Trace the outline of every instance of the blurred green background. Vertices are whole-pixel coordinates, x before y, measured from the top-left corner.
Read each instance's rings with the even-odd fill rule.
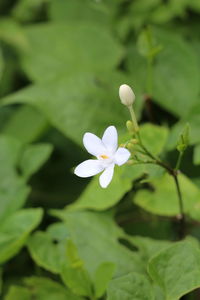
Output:
[[[134,197],[138,190],[149,189],[148,183],[140,184],[138,179],[148,172],[150,180],[157,180],[162,172],[156,168],[142,169],[136,167],[121,171],[117,170],[114,181],[106,191],[99,188],[97,179],[82,179],[73,175],[73,167],[89,156],[82,146],[82,136],[87,130],[100,136],[108,125],[116,125],[122,142],[126,137],[126,121],[129,117],[127,110],[121,104],[118,97],[118,87],[125,82],[132,87],[136,95],[135,109],[140,124],[149,123],[144,131],[148,142],[150,133],[150,144],[156,144],[159,139],[158,152],[165,150],[163,157],[173,164],[176,157],[174,149],[181,130],[188,121],[191,127],[190,146],[184,158],[182,169],[187,178],[183,182],[189,195],[199,199],[200,191],[200,58],[200,0],[24,0],[0,0],[0,176],[0,262],[3,266],[3,294],[5,295],[12,284],[16,284],[26,276],[45,276],[59,281],[57,269],[51,268],[40,262],[39,254],[30,246],[29,251],[23,247],[32,230],[40,224],[39,230],[45,230],[50,224],[54,224],[59,213],[51,209],[62,209],[69,204],[73,211],[83,210],[83,216],[76,215],[74,221],[87,219],[92,221],[93,216],[87,216],[87,210],[101,211],[100,216],[115,216],[116,222],[128,233],[160,239],[176,239],[177,222],[173,218],[178,208],[152,208],[137,197],[133,205]],[[18,290],[9,293],[5,300],[30,300]],[[192,221],[189,225],[189,233],[200,238],[199,229]],[[188,210],[190,216],[198,222],[200,214],[198,205],[196,212]],[[25,282],[27,286],[38,286],[37,278]],[[50,299],[48,295],[38,293],[35,299]],[[154,216],[150,213],[161,215],[172,216],[172,219]],[[64,299],[61,290],[54,299]],[[58,235],[55,228],[51,233],[53,237]],[[48,282],[44,282],[44,290],[48,290]],[[59,228],[59,239],[64,230]],[[168,196],[168,189],[163,191]]]

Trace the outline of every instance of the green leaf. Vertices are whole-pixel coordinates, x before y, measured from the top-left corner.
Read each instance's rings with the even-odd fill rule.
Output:
[[[188,1],[188,3],[189,7],[197,12],[199,12],[200,10],[200,5],[199,1],[195,0],[190,0],[192,1]]]
[[[70,240],[68,240],[67,243],[67,252],[66,250],[67,257],[69,261],[69,265],[73,268],[82,268],[83,266],[83,261],[80,260],[77,249],[74,243]]]
[[[51,300],[83,300],[83,298],[77,296],[72,294],[68,289],[57,282],[54,281],[48,278],[40,277],[29,277],[31,278],[26,278],[24,281],[23,287],[21,286],[11,286],[5,298],[5,300],[33,300],[31,299],[44,300],[46,299]]]
[[[50,15],[50,18],[54,21],[79,21],[90,21],[94,23],[94,24],[99,23],[103,26],[104,25],[108,23],[109,19],[109,15],[110,11],[106,8],[107,2],[106,4],[104,3],[87,0],[83,2],[82,0],[70,1],[66,1],[59,0],[55,1],[50,1],[49,11]]]
[[[39,231],[33,234],[29,239],[27,244],[30,254],[32,258],[36,263],[38,265],[51,272],[56,274],[61,272],[63,266],[66,262],[67,259],[66,252],[68,234],[66,225],[61,223],[54,224],[49,226],[47,231],[43,232]]]
[[[3,273],[3,270],[4,269],[0,268],[0,296],[2,292],[3,281],[2,277]]]
[[[3,168],[8,169],[13,168],[17,163],[20,151],[21,151],[21,144],[17,139],[1,134],[0,137],[0,151],[1,151],[0,155],[0,159],[1,169]]]
[[[36,288],[36,292],[38,295],[39,300],[47,299],[52,300],[67,300],[65,299],[74,300],[83,300],[83,298],[75,295],[68,289],[57,282],[54,281],[48,278],[33,277],[25,279],[25,283],[29,289],[31,288],[35,290]]]
[[[97,175],[94,179],[92,179],[85,189],[76,202],[66,207],[66,209],[73,210],[88,209],[103,210],[108,208],[120,201],[123,196],[127,191],[131,189],[132,185],[132,178],[135,174],[133,173],[132,177],[126,176],[126,169],[129,167],[120,167],[120,168],[116,166],[114,176],[112,181],[110,185],[106,189],[102,189],[99,184],[99,180]],[[136,176],[137,178],[137,173]]]
[[[28,50],[28,41],[23,31],[21,26],[16,22],[15,23],[14,19],[8,18],[1,18],[0,23],[0,39],[14,47],[23,52],[24,51]]]
[[[188,111],[194,104],[198,102],[199,84],[199,71],[197,62],[197,58],[194,51],[189,42],[187,42],[181,38],[179,34],[172,33],[172,31],[157,30],[156,28],[155,33],[156,39],[162,44],[163,48],[157,57],[154,69],[154,82],[153,97],[159,105],[177,116],[183,117],[187,115]]]
[[[187,123],[188,121],[190,126],[189,137],[189,144],[192,145],[200,142],[200,138],[198,133],[200,121],[200,118],[198,121],[198,115],[196,119],[195,115],[193,121],[188,117],[182,119],[178,122],[171,128],[168,141],[166,147],[167,145],[167,150],[173,150],[176,148],[177,144],[177,139],[178,141],[180,137],[180,133],[184,131],[186,121]]]
[[[149,282],[146,277],[137,273],[133,272],[115,279],[110,282],[112,283],[110,283],[107,291],[108,295],[107,299],[110,300],[141,300],[153,300],[154,298],[152,292],[152,288]]]
[[[138,51],[140,54],[148,59],[152,60],[162,49],[162,46],[157,44],[157,42],[154,37],[153,38],[152,32],[150,27],[146,27],[148,28],[143,29],[139,35],[138,37],[137,44]]]
[[[4,60],[1,49],[0,47],[0,82],[4,71]]]
[[[36,86],[31,86],[2,99],[1,103],[2,105],[20,103],[25,103],[33,106],[41,112],[51,124],[63,133],[69,138],[82,145],[82,136],[86,131],[93,132],[98,135],[103,133],[108,124],[114,124],[120,130],[127,115],[127,112],[116,98],[118,94],[118,87],[124,77],[119,74],[112,73],[113,78],[116,80],[115,85],[108,79],[111,75],[103,73],[105,74],[101,74],[103,79],[97,84],[93,75],[85,74],[81,74],[74,76],[71,73],[70,78],[58,78],[51,82],[40,84]],[[104,108],[99,111],[99,107]],[[112,109],[112,117],[110,112]]]
[[[177,193],[174,182],[173,177],[166,173],[162,177],[153,179],[151,183],[153,187],[154,191],[144,190],[140,190],[136,195],[134,199],[134,203],[135,203],[144,209],[152,213],[165,216],[174,216],[179,215],[180,211],[179,210],[179,205]],[[183,195],[184,211],[187,214],[191,217],[198,220],[200,217],[200,209],[198,200],[200,196],[200,191],[197,186],[190,181],[187,177],[182,174],[179,174],[179,181],[182,194]]]
[[[0,166],[1,164],[0,173],[0,200],[1,204],[0,213],[0,223],[7,217],[15,211],[21,207],[22,207],[29,193],[29,188],[25,184],[24,179],[17,174],[16,166],[20,155],[21,149],[21,145],[18,140],[0,134]]]
[[[32,145],[26,146],[23,152],[19,162],[19,167],[24,177],[28,179],[31,175],[38,171],[38,170],[47,160],[51,154],[53,149],[52,145],[48,144],[35,144],[37,145]]]
[[[140,127],[140,133],[143,144],[149,149],[149,151],[157,155],[161,153],[166,144],[169,132],[167,128],[163,126],[159,126],[148,123],[146,124],[145,124]]]
[[[27,145],[23,152],[23,145],[15,138],[3,135],[0,135],[0,166],[1,164],[0,173],[0,200],[1,204],[0,211],[0,222],[7,218],[12,213],[23,206],[30,191],[30,188],[26,184],[26,180],[35,172],[36,172],[49,156],[52,149],[50,145],[35,145],[33,146]],[[20,168],[23,174],[19,174],[19,169]]]
[[[70,212],[55,210],[51,212],[53,215],[63,219],[66,224],[67,229],[71,239],[76,246],[81,260],[85,263],[85,267],[92,277],[101,263],[108,262],[114,263],[116,266],[116,274],[121,275],[131,271],[142,272],[143,268],[143,264],[140,260],[139,255],[135,253],[119,243],[117,239],[123,238],[125,233],[117,226],[109,215],[105,213],[97,213],[84,211],[78,212]]]
[[[139,236],[127,236],[127,238],[134,246],[138,248],[138,252],[139,251],[141,256],[144,261],[148,262],[150,258],[151,258],[157,254],[164,249],[170,246],[171,244],[171,242],[163,240],[155,240],[151,238]]]
[[[149,263],[148,271],[153,280],[161,287],[165,295],[165,300],[178,300],[184,295],[197,288],[200,287],[200,251],[190,243],[183,241],[185,242],[180,242],[162,251],[152,259]]]
[[[22,56],[24,69],[31,79],[38,82],[47,82],[50,80],[60,77],[70,77],[81,72],[97,72],[101,71],[105,72],[111,70],[117,66],[122,56],[122,49],[121,47],[112,36],[110,32],[103,27],[93,23],[87,22],[77,22],[77,18],[75,22],[61,23],[46,23],[36,25],[32,25],[26,28],[25,33],[27,39],[29,43],[29,50]],[[52,47],[52,45],[56,45],[56,47]]]
[[[160,46],[162,44],[162,49],[156,57],[152,75],[153,86],[152,99],[163,108],[176,116],[183,118],[187,116],[189,111],[194,105],[199,103],[199,75],[198,58],[190,42],[182,38],[179,34],[172,31],[160,29],[156,27],[152,27],[152,35]],[[144,94],[148,92],[146,84],[147,82],[147,66],[145,58],[140,55],[134,46],[131,46],[128,50],[127,68],[131,73],[133,83],[139,90],[139,97],[144,96]]]
[[[193,162],[195,165],[199,165],[200,163],[200,146],[199,143],[196,147],[195,145],[193,158]]]
[[[34,261],[40,266],[51,272],[61,274],[62,279],[66,284],[75,294],[88,296],[92,294],[91,287],[91,282],[89,276],[83,266],[84,262],[80,260],[75,246],[69,238],[68,229],[66,224],[62,223],[52,224],[48,229],[47,232],[37,232],[30,237],[28,241],[28,249]],[[99,290],[101,288],[98,286]]]
[[[42,210],[38,208],[36,209],[27,209],[21,210],[8,217],[5,222],[1,224],[0,233],[0,264],[8,260],[19,252],[26,242],[27,239],[32,230],[36,228],[40,222],[42,218]]]
[[[194,105],[184,118],[175,124],[172,128],[170,135],[169,145],[168,146],[169,150],[173,149],[173,147],[175,147],[177,139],[178,139],[180,132],[180,131],[184,129],[185,123],[189,123],[190,127],[190,139],[189,141],[191,145],[200,143],[199,129],[200,125],[200,115],[199,98],[197,102],[195,105]]]
[[[61,276],[63,281],[66,284],[67,288],[68,286],[73,293],[82,296],[86,296],[91,297],[92,295],[92,286],[89,275],[88,274],[86,270],[82,267],[76,267],[65,265],[62,270]]]
[[[48,126],[47,122],[43,115],[38,112],[37,110],[30,106],[24,106],[14,111],[12,114],[11,118],[7,121],[2,130],[3,134],[17,138],[20,142],[24,144],[32,142],[36,140],[45,130]],[[26,126],[23,125],[26,124]]]
[[[5,297],[5,300],[31,300],[31,294],[29,290],[27,288],[19,286],[11,286],[9,289],[9,290]]]
[[[132,25],[137,31],[145,25],[148,24],[149,17],[154,6],[158,6],[161,0],[153,0],[146,2],[143,0],[139,0],[141,1],[135,1],[130,3],[129,14],[129,19],[130,25]]]
[[[12,10],[12,16],[14,16],[14,18],[22,22],[28,22],[33,21],[39,17],[45,4],[45,0],[21,0],[16,3]]]
[[[112,278],[114,274],[115,268],[115,264],[109,262],[105,262],[105,263],[100,264],[95,273],[94,279],[94,283],[95,297],[97,298],[101,298],[104,294],[106,291],[108,284]]]

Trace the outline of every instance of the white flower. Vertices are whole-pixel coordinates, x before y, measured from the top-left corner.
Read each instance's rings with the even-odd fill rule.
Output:
[[[130,156],[130,152],[126,149],[122,147],[118,147],[118,136],[116,128],[113,126],[109,126],[105,131],[103,135],[102,139],[91,133],[85,133],[83,137],[83,143],[86,149],[91,155],[96,156],[97,159],[90,159],[83,162],[76,167],[74,171],[75,174],[80,177],[88,177],[93,176],[103,171],[99,178],[99,180],[101,187],[106,188],[111,181],[113,176],[115,164],[120,166],[127,162]]]
[[[124,84],[120,86],[119,91],[119,96],[122,103],[123,104],[129,107],[130,106],[132,105],[135,100],[135,95],[133,91],[130,86],[126,85],[128,84]]]

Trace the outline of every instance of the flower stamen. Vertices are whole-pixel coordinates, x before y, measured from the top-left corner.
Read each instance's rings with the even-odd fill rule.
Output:
[[[107,155],[103,154],[104,155],[100,155],[100,158],[104,159],[108,159],[109,157]]]

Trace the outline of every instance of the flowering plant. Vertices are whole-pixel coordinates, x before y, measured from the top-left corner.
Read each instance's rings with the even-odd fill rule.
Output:
[[[200,276],[200,142],[199,136],[200,116],[200,92],[199,25],[200,9],[199,0],[150,0],[0,0],[0,220],[0,299],[13,300],[199,300]]]

